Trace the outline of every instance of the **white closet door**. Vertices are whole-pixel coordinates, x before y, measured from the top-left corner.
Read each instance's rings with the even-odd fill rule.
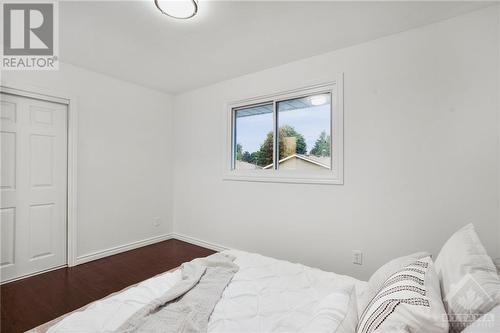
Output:
[[[1,199],[0,215],[1,255],[0,268],[1,282],[66,264],[67,220],[67,109],[65,105],[16,96],[1,93],[1,175],[0,179]]]

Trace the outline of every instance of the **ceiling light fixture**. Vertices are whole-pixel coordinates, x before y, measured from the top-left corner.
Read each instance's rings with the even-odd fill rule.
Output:
[[[187,19],[191,18],[197,14],[198,8],[198,0],[154,0],[155,4],[158,9],[164,14],[171,17],[178,19]]]

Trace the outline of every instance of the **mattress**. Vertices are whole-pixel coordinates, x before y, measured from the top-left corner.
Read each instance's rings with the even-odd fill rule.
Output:
[[[356,305],[363,296],[367,288],[367,283],[354,278],[260,255],[236,250],[225,251],[235,256],[235,263],[239,266],[239,270],[224,291],[210,318],[208,331],[212,333],[233,332],[285,332],[320,331],[325,328],[331,331],[333,324],[341,322],[347,312],[356,316],[358,312]],[[181,278],[180,270],[159,275],[111,296],[91,304],[82,311],[73,312],[49,328],[47,332],[111,332],[115,330],[137,310],[172,287]]]

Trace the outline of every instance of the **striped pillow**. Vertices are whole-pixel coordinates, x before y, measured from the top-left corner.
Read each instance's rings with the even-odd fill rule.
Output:
[[[435,333],[447,333],[449,327],[441,297],[439,281],[433,267],[433,263],[431,257],[425,257],[408,265],[391,275],[385,282],[364,310],[357,327],[357,333],[371,333],[388,327],[402,325],[408,327],[410,332]]]

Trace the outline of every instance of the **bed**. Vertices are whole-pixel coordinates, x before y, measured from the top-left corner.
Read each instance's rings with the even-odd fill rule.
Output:
[[[203,329],[198,330],[188,329],[181,332],[237,333],[274,332],[356,333],[443,333],[456,332],[473,333],[500,332],[500,279],[492,260],[487,254],[471,224],[456,232],[444,245],[435,261],[428,252],[419,252],[394,259],[379,268],[366,283],[355,278],[243,251],[231,250],[183,264],[180,268],[158,275],[29,331],[33,333],[52,333],[71,332],[76,333],[137,332],[176,332],[180,330],[165,329],[174,321],[186,323],[203,316]],[[192,300],[197,291],[208,289],[201,278],[193,282],[186,293],[174,293],[186,281],[186,273],[195,261],[207,263],[224,259],[233,270],[220,289],[210,308],[204,309],[199,304],[205,300],[199,297],[188,308],[189,316],[179,320],[178,315],[183,313],[170,310],[186,300]],[[156,317],[166,310],[169,316],[152,330],[143,328],[149,326],[127,326],[138,314],[147,313],[141,321],[157,323]],[[208,281],[217,267],[213,271],[208,268],[198,275]],[[176,295],[167,302],[162,301],[169,292]],[[161,304],[152,311],[151,304]],[[473,293],[477,297],[469,297]],[[205,316],[200,315],[205,310]]]
[[[209,321],[209,332],[295,332],[308,331],[309,325],[333,325],[337,319],[346,317],[342,312],[349,310],[348,306],[356,307],[367,288],[367,283],[354,278],[333,273],[252,253],[234,250],[229,250],[224,252],[236,256],[235,262],[240,268],[224,291]],[[111,332],[117,329],[132,313],[167,289],[172,287],[180,278],[179,270],[173,270],[149,279],[50,322],[31,330],[32,333],[59,332]]]

